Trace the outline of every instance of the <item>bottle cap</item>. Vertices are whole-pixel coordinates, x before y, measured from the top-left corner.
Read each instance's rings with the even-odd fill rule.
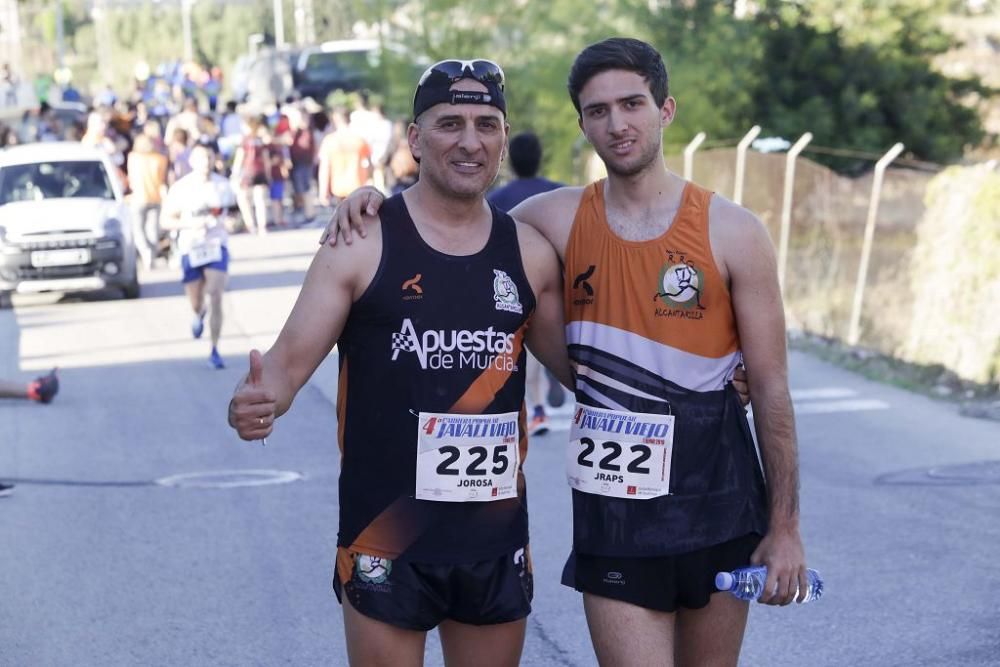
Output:
[[[734,578],[732,574],[728,572],[718,572],[715,579],[716,588],[721,591],[730,590],[732,587],[734,582]]]

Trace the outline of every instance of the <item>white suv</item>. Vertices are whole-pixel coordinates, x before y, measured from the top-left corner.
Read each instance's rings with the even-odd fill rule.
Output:
[[[109,287],[120,288],[127,299],[139,297],[136,254],[131,225],[131,212],[124,200],[123,188],[116,169],[109,158],[97,149],[70,142],[57,142],[16,146],[0,152],[0,308],[10,307],[10,294],[16,293],[91,291]]]

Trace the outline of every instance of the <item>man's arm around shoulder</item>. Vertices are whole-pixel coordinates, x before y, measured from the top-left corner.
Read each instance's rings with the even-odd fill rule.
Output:
[[[556,251],[561,261],[565,259],[565,253],[573,223],[584,189],[583,187],[564,187],[529,197],[511,210],[509,214],[517,220],[534,228],[545,237]]]
[[[554,374],[561,383],[570,389],[573,383],[565,337],[561,271],[555,251],[540,233],[526,224],[518,223],[517,230],[523,265],[536,299],[535,310],[530,319],[526,336],[526,344],[536,358]]]
[[[564,259],[565,250],[576,211],[583,191],[582,187],[564,187],[527,198],[509,212],[512,217],[537,229],[557,251],[560,259]],[[353,231],[364,239],[365,228],[362,222],[365,216],[375,216],[386,197],[373,186],[362,186],[339,203],[320,239],[320,243],[335,246],[340,235],[348,245],[353,242]]]

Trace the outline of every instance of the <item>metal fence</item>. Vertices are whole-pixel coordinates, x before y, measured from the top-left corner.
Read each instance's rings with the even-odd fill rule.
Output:
[[[762,153],[749,148],[760,129],[755,127],[734,147],[701,148],[706,137],[700,133],[680,155],[667,155],[668,168],[747,207],[760,217],[768,229],[776,247],[779,274],[789,327],[876,349],[889,354],[900,355],[911,335],[915,303],[911,278],[911,258],[917,246],[917,227],[925,213],[925,193],[934,171],[889,168],[904,148],[900,143],[887,149],[868,174],[857,178],[844,177],[804,155],[812,136],[807,133],[781,153]],[[588,160],[585,181],[602,175],[600,160]]]

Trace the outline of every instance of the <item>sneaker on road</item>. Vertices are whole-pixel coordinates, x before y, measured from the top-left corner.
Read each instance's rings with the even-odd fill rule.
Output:
[[[58,392],[59,388],[59,381],[56,374],[57,370],[54,368],[50,373],[44,376],[40,376],[29,383],[27,392],[29,399],[46,404],[51,402]]]
[[[549,421],[544,413],[542,414],[535,414],[528,426],[528,432],[529,436],[542,435],[546,434],[549,430],[547,422]]]
[[[201,337],[204,330],[204,326],[205,312],[203,312],[194,316],[191,325],[191,330],[193,338],[197,339]]]
[[[209,362],[210,367],[217,370],[224,369],[225,365],[223,359],[215,347],[213,347],[210,355]]]
[[[6,484],[0,483],[0,497],[6,497],[12,495],[12,491],[15,485],[10,484]]]

